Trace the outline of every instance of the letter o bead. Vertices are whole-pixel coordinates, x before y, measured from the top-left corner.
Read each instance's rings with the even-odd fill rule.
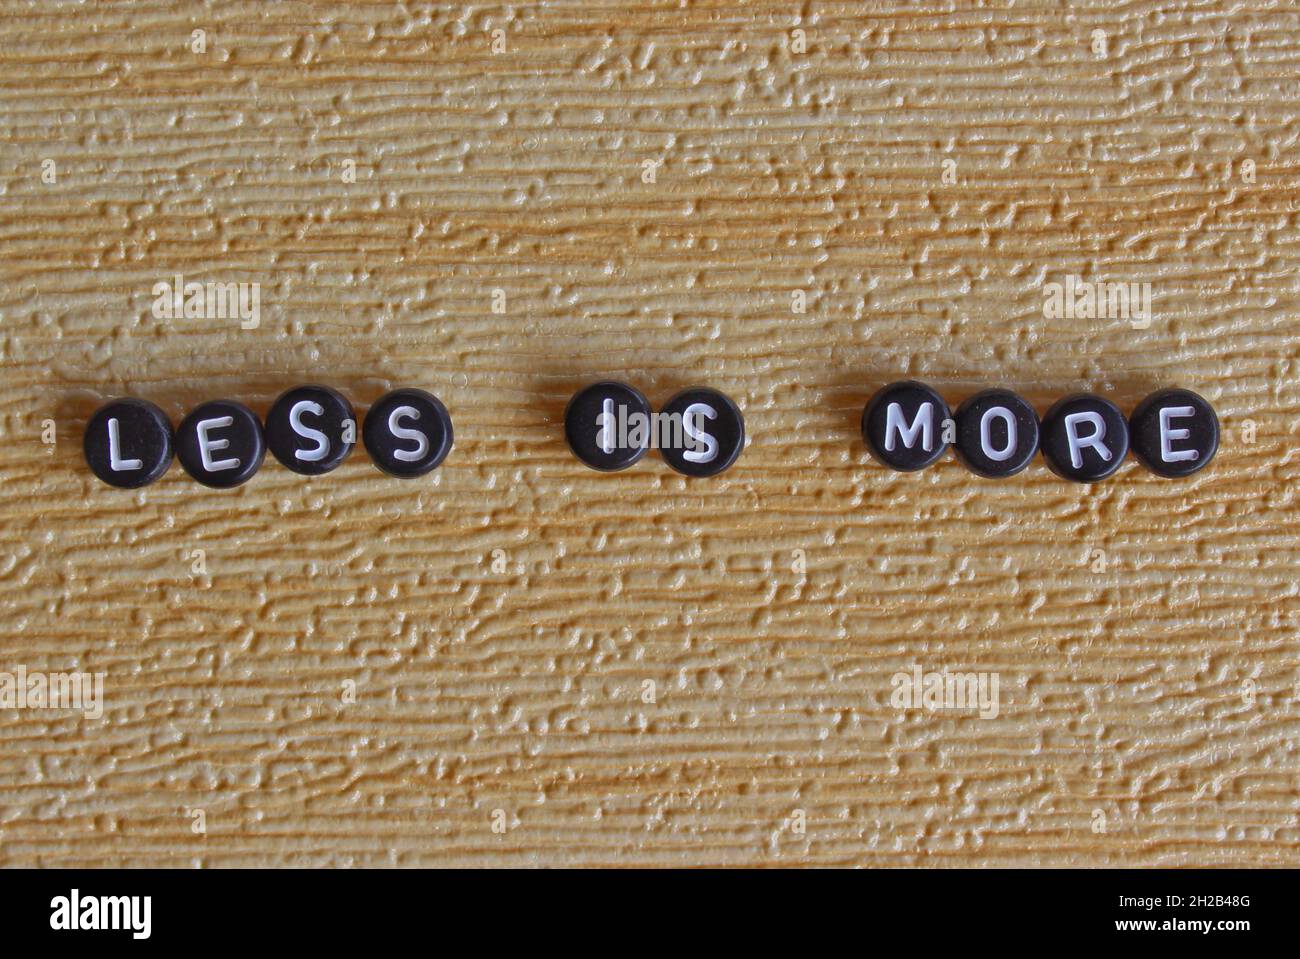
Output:
[[[1151,394],[1136,408],[1129,420],[1132,446],[1135,454],[1153,473],[1168,478],[1186,477],[1205,467],[1216,454],[1219,443],[1219,423],[1214,410],[1206,400],[1192,391],[1181,389],[1164,389]]]
[[[99,408],[87,423],[83,439],[83,452],[90,469],[102,481],[117,488],[136,489],[153,483],[167,471],[173,458],[174,436],[171,424],[165,413],[156,405],[140,399],[125,398],[111,401]]]
[[[351,404],[342,394],[328,387],[311,385],[296,387],[285,392],[276,400],[267,414],[265,428],[268,447],[278,461],[294,472],[305,475],[321,475],[336,469],[350,453],[355,444],[356,430],[355,416]]]
[[[1052,406],[1044,417],[1041,426],[1041,448],[1047,464],[1057,475],[1073,481],[1088,483],[1106,479],[1118,470],[1129,450],[1129,434],[1127,422],[1118,408],[1108,400],[1092,394],[1079,393],[1065,397]]]
[[[388,393],[376,402],[367,412],[362,429],[363,442],[377,467],[388,474],[401,478],[413,478],[426,474],[439,466],[451,450],[454,440],[451,416],[442,402],[435,396],[423,390],[412,388],[401,388]]]
[[[1023,471],[1031,462],[1039,447],[1039,422],[1034,408],[1016,393],[1005,389],[988,389],[969,397],[958,408],[954,416],[956,426],[955,451],[966,466],[977,475],[989,478],[1006,478]]]
[[[231,488],[247,482],[259,469],[265,456],[266,448],[262,424],[256,415],[246,407],[234,401],[219,400],[201,404],[189,413],[178,427],[176,443],[178,459],[187,473],[203,485],[215,488]]]
[[[944,437],[945,423],[951,416],[949,408],[940,395],[928,385],[915,381],[902,381],[887,385],[876,392],[864,409],[861,424],[863,437],[869,451],[876,460],[895,470],[908,472],[922,469],[937,461],[949,446]]]

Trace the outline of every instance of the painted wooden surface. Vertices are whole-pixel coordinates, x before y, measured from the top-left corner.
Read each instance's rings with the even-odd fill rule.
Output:
[[[1297,478],[1300,15],[1289,1],[984,4],[548,2],[510,5],[144,2],[0,4],[0,670],[104,672],[104,712],[0,710],[0,865],[833,864],[1300,864],[1300,619]],[[439,471],[414,483],[382,477],[359,450],[338,472],[308,482],[272,462],[239,491],[205,491],[176,468],[145,492],[120,493],[95,482],[80,457],[81,423],[105,396],[141,395],[178,418],[201,399],[238,398],[263,413],[280,390],[307,381],[337,386],[363,407],[397,384],[429,388],[452,409],[457,446]],[[1134,462],[1095,488],[1066,485],[1040,465],[1002,484],[977,480],[950,457],[921,475],[894,475],[867,459],[856,420],[874,388],[903,376],[926,379],[954,403],[987,384],[1020,389],[1040,410],[1074,389],[1103,391],[1127,412],[1153,388],[1183,384],[1215,403],[1227,434],[1213,467],[1186,482],[1158,481]],[[585,471],[564,448],[559,415],[573,390],[603,375],[630,380],[657,402],[696,381],[725,390],[743,406],[752,440],[736,468],[711,482],[678,478],[655,455],[618,476]],[[1043,285],[1066,277],[1152,284],[1151,323],[1044,317]],[[898,708],[891,678],[913,668],[996,674],[999,714]],[[155,316],[153,286],[173,278],[260,284],[260,321]]]

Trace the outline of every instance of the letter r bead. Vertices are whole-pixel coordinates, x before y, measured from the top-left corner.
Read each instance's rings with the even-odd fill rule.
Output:
[[[1052,406],[1044,417],[1041,426],[1042,452],[1049,467],[1062,478],[1087,483],[1103,480],[1118,470],[1129,450],[1129,434],[1128,425],[1119,409],[1110,401],[1092,394],[1080,393],[1065,397]]]

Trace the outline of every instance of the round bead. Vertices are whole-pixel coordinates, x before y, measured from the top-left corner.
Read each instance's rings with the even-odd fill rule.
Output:
[[[661,423],[657,425],[656,435],[662,457],[672,469],[687,476],[706,477],[721,473],[734,463],[744,448],[745,434],[743,415],[735,403],[721,392],[706,387],[695,387],[680,392],[666,403],[660,413]]]
[[[602,381],[583,388],[570,399],[564,414],[566,439],[571,450],[580,460],[593,469],[610,472],[626,469],[641,459],[650,445],[652,425],[651,408],[644,395],[632,386],[614,381]]]
[[[310,385],[296,387],[285,392],[275,401],[267,415],[265,427],[267,445],[277,460],[292,471],[306,475],[320,475],[336,469],[350,453],[355,444],[356,424],[352,406],[342,394],[328,387]]]
[[[375,403],[366,414],[362,432],[364,445],[378,468],[391,475],[402,478],[413,478],[426,474],[439,466],[451,450],[454,439],[451,417],[444,404],[432,394],[416,388],[402,388],[390,392]]]
[[[172,426],[166,414],[157,406],[145,400],[126,398],[111,401],[99,408],[88,421],[83,438],[83,451],[90,469],[102,481],[112,486],[125,489],[135,489],[153,483],[167,471],[173,459],[174,437]]]
[[[929,466],[941,457],[949,445],[944,439],[945,421],[950,420],[950,410],[941,396],[928,385],[915,381],[902,381],[890,384],[878,390],[865,407],[861,423],[863,437],[869,451],[875,459],[894,470],[909,472]]]
[[[979,475],[988,478],[1005,478],[1021,472],[1029,465],[1039,447],[1039,422],[1034,408],[1016,393],[1005,389],[988,389],[969,397],[958,408],[954,416],[956,426],[955,451],[969,469]]]
[[[1163,389],[1152,394],[1140,403],[1130,418],[1130,437],[1134,453],[1153,472],[1163,477],[1178,478],[1188,476],[1205,467],[1216,454],[1219,443],[1219,425],[1217,415],[1207,400],[1192,391],[1181,389]]]
[[[1078,482],[1096,482],[1110,476],[1118,470],[1128,452],[1129,440],[1127,423],[1119,409],[1110,401],[1092,394],[1080,393],[1065,397],[1052,406],[1043,418],[1041,428],[1041,447],[1046,462],[1053,471],[1064,478]]]
[[[178,427],[176,442],[178,459],[188,474],[204,485],[216,488],[231,488],[245,483],[258,471],[264,459],[266,448],[262,424],[254,413],[242,404],[233,401],[219,400],[201,404],[189,413]]]

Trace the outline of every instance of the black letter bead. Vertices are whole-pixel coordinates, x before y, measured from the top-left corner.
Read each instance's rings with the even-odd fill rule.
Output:
[[[1044,417],[1041,426],[1041,446],[1047,464],[1058,476],[1078,482],[1095,482],[1106,478],[1118,470],[1128,452],[1129,442],[1127,423],[1119,409],[1110,401],[1092,394],[1080,393],[1065,397],[1052,406]]]
[[[1217,416],[1208,401],[1192,391],[1180,389],[1164,389],[1151,394],[1136,408],[1130,419],[1131,442],[1136,455],[1153,472],[1161,476],[1175,478],[1189,476],[1206,466],[1215,455],[1219,441],[1219,426]]]
[[[110,401],[95,412],[87,423],[83,439],[84,455],[93,473],[105,483],[122,489],[134,489],[153,483],[167,471],[173,458],[173,432],[171,424],[165,413],[155,405],[143,400],[126,398]]]
[[[687,476],[706,477],[715,475],[727,469],[736,461],[744,447],[745,433],[743,417],[737,405],[727,396],[711,388],[697,387],[680,392],[667,402],[660,413],[656,438],[662,457],[672,469]]]
[[[1006,389],[988,389],[971,396],[960,405],[955,414],[956,430],[955,449],[959,457],[972,472],[988,478],[1005,478],[1019,473],[1029,465],[1039,447],[1039,422],[1034,408],[1019,395]]]
[[[230,488],[243,484],[257,472],[263,461],[266,449],[262,424],[254,413],[242,404],[233,401],[219,400],[201,404],[187,415],[177,430],[177,456],[186,472],[197,481],[209,487]]]
[[[609,472],[625,469],[639,461],[650,446],[652,425],[651,408],[643,394],[629,385],[612,381],[602,381],[583,388],[571,398],[564,413],[566,440],[573,453],[588,466],[597,470]]]
[[[349,454],[355,444],[356,425],[352,406],[343,395],[328,387],[311,385],[293,388],[282,394],[268,412],[265,425],[267,445],[277,460],[292,471],[306,475],[320,475],[336,469]]]
[[[389,393],[377,401],[367,412],[363,426],[363,441],[377,467],[388,474],[402,478],[413,478],[426,474],[439,466],[451,450],[454,441],[451,417],[443,403],[435,396],[423,390],[412,388],[400,388]]]
[[[949,445],[944,438],[945,422],[950,419],[950,411],[944,400],[931,387],[916,381],[901,381],[884,386],[870,400],[864,410],[861,423],[862,433],[868,449],[874,458],[893,469],[905,472],[918,470],[930,465],[940,458]]]

